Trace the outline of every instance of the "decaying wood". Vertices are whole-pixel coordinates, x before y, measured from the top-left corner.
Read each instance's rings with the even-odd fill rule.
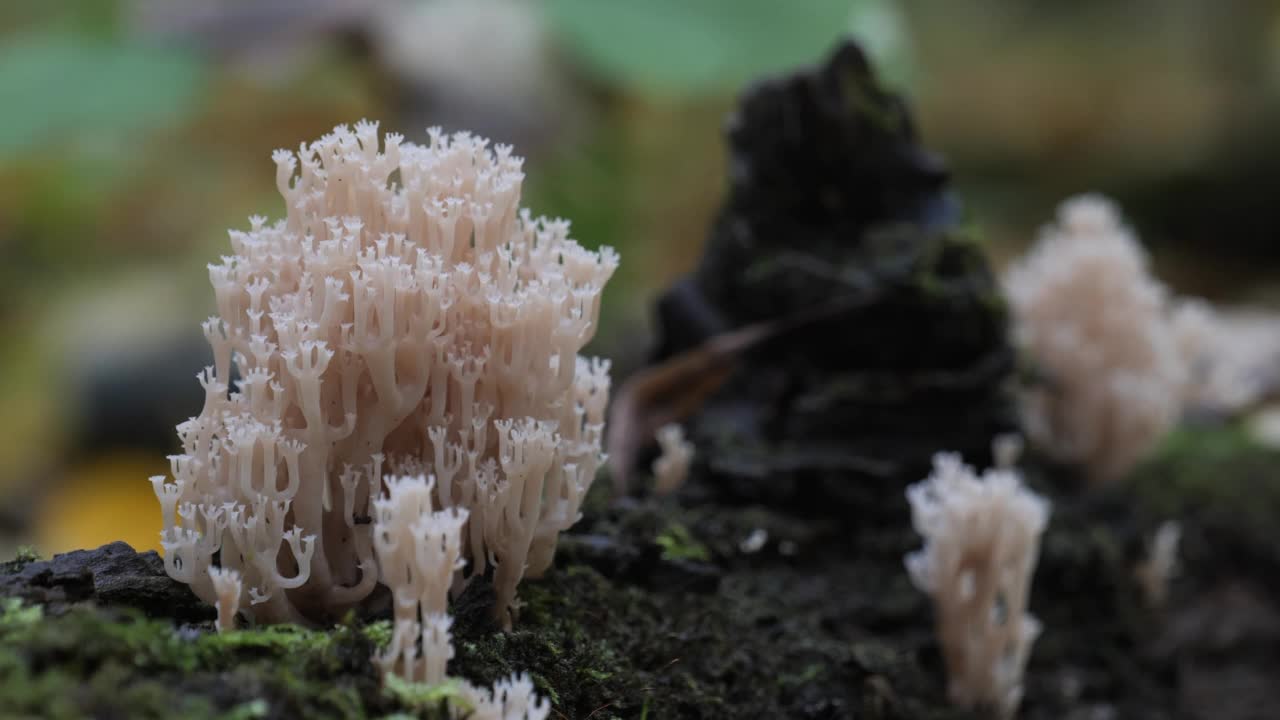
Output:
[[[777,340],[789,333],[867,305],[872,298],[864,296],[847,296],[820,307],[775,320],[756,323],[711,337],[699,346],[636,372],[618,390],[611,402],[606,440],[607,460],[615,495],[620,496],[630,491],[630,477],[640,451],[653,441],[656,430],[666,424],[679,421],[693,414],[729,377],[737,360],[745,353],[766,343]]]

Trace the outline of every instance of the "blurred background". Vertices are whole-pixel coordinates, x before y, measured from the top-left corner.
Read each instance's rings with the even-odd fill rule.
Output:
[[[108,0],[6,0],[0,4],[0,558],[24,542],[47,554],[122,538],[141,549],[158,545],[159,514],[147,476],[166,472],[175,423],[198,411],[201,395],[193,376],[208,360],[198,323],[214,309],[204,265],[226,250],[226,228],[246,226],[249,214],[281,215],[270,153],[366,116],[418,140],[428,125],[472,130],[510,144],[528,158],[525,203],[536,213],[570,218],[581,243],[617,246],[625,262],[610,288],[596,348],[625,373],[646,350],[649,302],[664,285],[694,264],[724,188],[722,124],[737,92],[751,79],[816,61],[846,34],[863,40],[888,83],[909,97],[926,143],[949,159],[972,222],[1000,265],[1026,245],[1065,195],[1092,189],[1116,196],[1154,254],[1158,274],[1178,290],[1228,302],[1267,304],[1278,297],[1280,207],[1274,200],[1280,150],[1280,3],[1260,0],[1104,0],[960,3],[897,0]]]

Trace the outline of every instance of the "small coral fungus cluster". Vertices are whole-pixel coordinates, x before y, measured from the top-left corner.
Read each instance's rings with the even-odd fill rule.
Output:
[[[955,454],[941,453],[935,457],[933,474],[907,490],[915,530],[927,541],[923,549],[907,556],[906,566],[913,583],[934,600],[937,631],[948,674],[950,696],[954,702],[965,707],[980,706],[995,710],[1002,717],[1013,717],[1021,700],[1023,674],[1032,644],[1040,633],[1040,623],[1026,612],[1032,576],[1038,560],[1040,538],[1048,521],[1048,502],[1025,488],[1017,471],[1004,467],[987,470],[980,477]]]
[[[1152,274],[1145,251],[1115,205],[1099,195],[1082,195],[1061,203],[1055,223],[1046,226],[1033,250],[1011,267],[1003,283],[1015,318],[1014,337],[1033,362],[1039,379],[1023,392],[1023,421],[1032,440],[1053,458],[1081,466],[1094,483],[1114,482],[1132,468],[1188,411],[1223,416],[1239,413],[1274,390],[1280,377],[1274,369],[1280,359],[1280,334],[1275,319],[1255,311],[1221,311],[1196,298],[1177,298]]]
[[[385,479],[387,493],[375,502],[374,542],[384,580],[393,590],[394,627],[389,647],[376,660],[384,673],[393,674],[410,681],[435,685],[445,680],[448,661],[454,657],[451,632],[452,618],[447,614],[448,591],[456,574],[464,568],[462,530],[469,518],[467,509],[455,507],[432,512],[434,480],[420,475]],[[518,675],[484,689],[463,680],[458,683],[460,705],[472,720],[542,720],[550,714],[550,703],[536,698],[532,682],[527,675]]]
[[[171,457],[172,479],[151,478],[163,510],[166,569],[207,602],[236,605],[259,622],[325,622],[361,602],[381,580],[396,594],[397,619],[410,619],[402,604],[412,601],[414,621],[441,635],[446,594],[492,568],[498,618],[510,625],[521,579],[543,573],[551,563],[558,535],[577,520],[583,497],[602,460],[601,437],[609,387],[608,363],[578,355],[596,329],[602,288],[619,263],[613,250],[588,251],[569,238],[567,221],[536,218],[519,206],[523,163],[506,147],[463,133],[447,136],[433,129],[428,145],[415,145],[364,122],[273,156],[288,217],[273,223],[253,217],[249,231],[231,231],[231,253],[209,268],[219,314],[203,324],[215,362],[198,376],[206,394],[202,412],[177,427],[183,451]]]
[[[1046,381],[1024,396],[1025,422],[1033,440],[1062,460],[1084,464],[1094,479],[1102,482],[1120,476],[1166,432],[1179,417],[1186,371],[1169,315],[1168,291],[1149,274],[1146,255],[1131,231],[1122,224],[1115,206],[1096,195],[1071,198],[1060,207],[1056,224],[1046,227],[1036,247],[1006,276],[1006,290],[1017,319],[1016,333],[1019,343],[1031,353]]]

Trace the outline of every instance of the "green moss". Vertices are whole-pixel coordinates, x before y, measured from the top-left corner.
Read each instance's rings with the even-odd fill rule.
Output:
[[[41,609],[8,599],[0,616],[0,697],[6,698],[6,709],[18,716],[57,718],[79,718],[92,711],[95,715],[152,718],[177,717],[208,718],[220,716],[205,698],[180,696],[166,680],[175,681],[175,669],[192,667],[183,657],[189,658],[170,628],[153,633],[150,628],[93,617],[91,613],[75,612],[60,618],[45,617]],[[159,671],[157,677],[145,679],[139,671]]]
[[[810,664],[798,673],[783,675],[779,680],[779,684],[783,686],[800,686],[807,685],[821,676],[824,670],[823,666],[818,664]]]
[[[1280,481],[1276,480],[1275,468],[1280,467],[1280,452],[1255,443],[1241,425],[1234,424],[1213,428],[1185,428],[1171,433],[1152,457],[1135,471],[1131,484],[1141,508],[1154,516],[1173,518],[1195,517],[1215,525],[1221,524],[1262,537],[1268,537],[1280,512]]]
[[[694,539],[687,528],[683,525],[678,523],[670,523],[664,531],[655,538],[655,542],[662,550],[662,559],[670,561],[694,561],[705,562],[710,559],[710,553],[706,546]]]
[[[22,545],[18,547],[15,558],[16,562],[25,564],[43,559],[33,545]]]
[[[40,555],[32,545],[21,545],[17,549],[14,559],[0,563],[0,573],[6,574],[19,572],[24,568],[31,563],[36,562],[42,559]]]
[[[848,717],[847,711],[864,705],[870,673],[879,673],[879,686],[912,699],[857,715],[874,720],[948,716],[941,683],[928,677],[918,662],[917,632],[868,645],[859,655],[849,637],[866,635],[849,622],[900,625],[904,612],[926,624],[925,601],[902,580],[911,602],[884,602],[900,589],[889,578],[901,576],[901,542],[883,543],[883,554],[873,543],[851,538],[846,528],[832,527],[829,537],[820,522],[795,523],[769,509],[714,506],[683,508],[655,500],[615,511],[611,519],[587,520],[582,532],[595,538],[593,552],[617,553],[618,562],[578,551],[563,553],[563,564],[543,578],[520,585],[526,605],[512,633],[500,634],[480,620],[488,615],[462,605],[454,626],[458,652],[449,670],[476,683],[488,683],[516,672],[529,672],[539,692],[553,702],[555,717],[606,719],[698,717]],[[820,549],[824,556],[783,557],[769,550],[744,556],[736,547],[755,528],[767,528],[771,538],[793,539],[803,548]],[[673,560],[696,560],[718,580],[687,584]],[[809,541],[819,531],[831,542]]]
[[[28,628],[43,618],[43,611],[40,606],[26,605],[18,598],[4,598],[0,606],[0,632],[10,631]]]
[[[430,717],[447,718],[449,709],[457,711],[469,711],[473,708],[462,692],[462,681],[452,677],[439,684],[431,684],[410,682],[393,675],[388,675],[385,680],[384,694],[395,703],[415,713],[412,717],[421,717],[424,712]]]
[[[133,611],[110,611],[88,607],[75,608],[59,616],[48,616],[39,608],[9,598],[0,609],[0,695],[15,714],[55,718],[78,718],[86,715],[149,718],[198,718],[364,717],[366,707],[380,707],[378,676],[368,662],[373,645],[358,626],[345,625],[328,632],[281,626],[219,634],[147,619]]]
[[[379,649],[386,647],[390,642],[393,630],[392,623],[387,620],[382,620],[370,623],[363,628],[364,635]]]
[[[311,631],[293,625],[275,625],[243,630],[239,630],[208,636],[202,640],[208,650],[217,653],[256,652],[289,654],[323,652],[330,646],[330,638],[327,634]]]
[[[242,704],[232,709],[226,716],[227,720],[253,720],[266,717],[268,713],[268,706],[266,702],[261,700],[253,700]]]
[[[555,706],[561,704],[561,699],[556,690],[554,683],[545,676],[539,673],[530,673],[530,677],[537,691],[541,696],[546,698]]]

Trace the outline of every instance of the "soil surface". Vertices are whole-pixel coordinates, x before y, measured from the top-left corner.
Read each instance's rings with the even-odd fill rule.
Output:
[[[521,585],[525,608],[513,632],[504,634],[489,623],[489,589],[477,583],[455,604],[455,647],[450,674],[485,683],[525,670],[554,705],[553,718],[981,718],[950,708],[928,600],[909,584],[901,557],[920,544],[905,522],[869,523],[850,515],[718,501],[698,477],[674,498],[610,501],[599,484],[582,523],[564,537],[554,570],[546,578]],[[1028,667],[1021,718],[1212,718],[1223,720],[1271,717],[1280,693],[1272,680],[1280,666],[1280,541],[1272,521],[1280,511],[1272,470],[1280,459],[1229,427],[1179,431],[1153,460],[1114,490],[1084,494],[1071,488],[1055,491],[1063,476],[1030,469],[1031,481],[1056,499],[1033,589],[1031,609],[1046,625]],[[176,717],[247,718],[433,716],[432,695],[384,689],[369,658],[390,631],[377,612],[330,629],[254,628],[218,636],[210,616],[184,586],[165,577],[159,557],[117,544],[42,560],[21,559],[0,565],[0,699],[3,717]],[[1182,567],[1162,608],[1149,607],[1133,574],[1156,527],[1170,517],[1183,523]]]

